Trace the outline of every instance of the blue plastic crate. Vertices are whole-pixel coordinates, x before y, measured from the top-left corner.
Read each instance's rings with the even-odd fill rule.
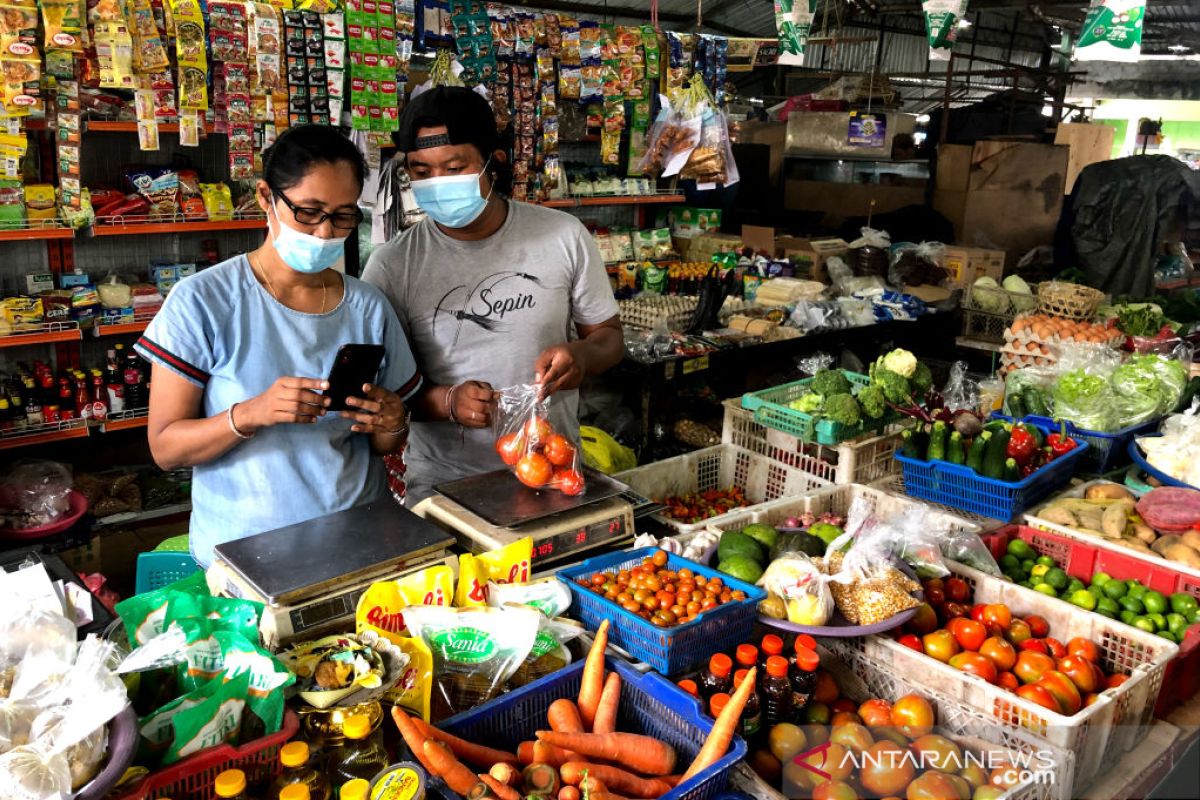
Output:
[[[648,734],[669,744],[678,752],[676,772],[683,772],[699,751],[713,724],[712,720],[701,714],[699,701],[688,695],[668,680],[653,672],[642,674],[620,659],[608,658],[607,665],[622,677],[618,727],[621,732]],[[520,742],[534,739],[536,730],[547,730],[546,710],[555,699],[578,697],[584,661],[577,662],[483,705],[439,723],[438,727],[459,737],[513,751]],[[663,796],[658,800],[715,800],[725,790],[731,768],[746,756],[747,744],[736,735],[727,753],[715,764]]]
[[[139,594],[166,586],[191,575],[201,568],[188,552],[168,551],[156,551],[140,553],[137,562],[135,585],[135,593]]]
[[[611,620],[609,640],[639,661],[643,661],[664,675],[678,675],[706,662],[713,653],[729,650],[750,638],[758,615],[757,605],[767,597],[764,590],[714,569],[669,553],[667,567],[675,571],[686,567],[707,578],[719,576],[729,589],[744,591],[748,599],[724,604],[704,613],[690,622],[670,628],[660,627],[622,608],[614,602],[579,585],[576,581],[598,572],[615,572],[641,564],[646,557],[657,552],[659,548],[647,547],[628,551],[621,551],[591,558],[576,566],[560,570],[556,575],[571,588],[573,595],[572,613],[591,630],[596,630],[604,619]]]
[[[1066,430],[1071,437],[1088,443],[1089,447],[1088,453],[1077,466],[1078,471],[1099,474],[1107,473],[1129,461],[1127,450],[1128,445],[1137,436],[1157,428],[1160,419],[1155,419],[1108,433],[1087,430],[1078,428],[1070,421],[1066,421]],[[1022,420],[1052,431],[1059,430],[1059,422],[1050,418],[1028,414]],[[1009,421],[1013,420],[1009,416],[993,413],[991,418]]]
[[[1075,449],[1052,461],[1018,482],[1010,482],[984,477],[968,467],[943,461],[925,461],[907,457],[898,452],[895,457],[900,462],[906,493],[918,498],[964,510],[1002,521],[1012,521],[1025,510],[1067,483],[1090,448],[1086,441],[1080,441]],[[1051,431],[1038,425],[1045,435]]]

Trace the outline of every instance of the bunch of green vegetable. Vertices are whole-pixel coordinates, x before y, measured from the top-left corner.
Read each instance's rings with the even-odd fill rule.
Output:
[[[923,400],[932,388],[933,378],[928,366],[918,361],[912,353],[903,349],[895,349],[877,359],[869,368],[869,375],[873,385],[879,388],[887,402],[900,406],[912,406],[918,401]]]
[[[835,369],[824,369],[818,371],[808,386],[809,391],[788,404],[791,409],[837,422],[847,426],[857,425],[865,419],[876,420],[881,419],[887,410],[882,391],[876,386],[863,387],[854,395],[854,387],[842,371]]]
[[[994,420],[979,428],[976,420],[972,423],[969,411],[950,423],[939,420],[928,426],[922,424],[913,429],[902,431],[901,454],[909,458],[926,461],[941,461],[964,466],[984,477],[1010,482],[1018,482],[1050,462],[1075,448],[1078,444],[1062,431],[1045,436],[1038,427],[1020,422],[1012,423]]]
[[[1052,393],[1053,402],[1052,415],[1057,418],[1068,420],[1081,429],[1102,432],[1108,432],[1139,424],[1164,415],[1176,407],[1188,384],[1188,372],[1178,360],[1155,354],[1134,354],[1107,376],[1090,373],[1084,368],[1072,369],[1059,376]],[[1011,383],[1006,400],[1011,414],[1019,416],[1014,405]],[[1025,408],[1025,413],[1033,415],[1036,411]]]

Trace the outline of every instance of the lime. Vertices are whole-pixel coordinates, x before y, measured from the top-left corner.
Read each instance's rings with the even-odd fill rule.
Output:
[[[1049,569],[1045,577],[1045,582],[1059,590],[1065,589],[1070,581],[1065,572],[1061,568],[1054,567]],[[1083,588],[1081,583],[1080,588]]]
[[[1029,544],[1020,538],[1015,538],[1009,542],[1007,549],[1007,553],[1020,560],[1028,559],[1034,556],[1035,552]]]
[[[1145,593],[1149,590],[1137,580],[1130,580],[1127,585],[1127,594],[1140,600]]]
[[[1069,602],[1079,607],[1090,611],[1096,608],[1097,599],[1090,593],[1084,590],[1075,592],[1069,596]]]
[[[1126,610],[1120,610],[1118,617],[1124,624],[1133,625],[1138,615],[1132,611]]]
[[[1004,575],[1011,581],[1015,583],[1019,583],[1027,577],[1018,568],[1014,570],[1004,570]]]
[[[1091,583],[1094,585],[1098,585],[1102,587],[1108,582],[1112,580],[1111,576],[1103,572],[1097,572],[1093,577]]]
[[[1172,611],[1182,615],[1187,616],[1195,612],[1200,606],[1200,602],[1194,597],[1186,593],[1178,592],[1171,595],[1169,599]]]
[[[1156,635],[1167,640],[1172,642],[1178,644],[1180,640],[1168,630],[1161,630],[1156,632]]]
[[[1117,619],[1117,613],[1112,611],[1101,609],[1098,607],[1095,612],[1096,613],[1111,619]]]
[[[1147,591],[1141,598],[1147,612],[1160,614],[1166,612],[1168,607],[1168,603],[1166,598],[1162,593],[1155,591]]]
[[[998,563],[1001,568],[1006,574],[1012,570],[1020,569],[1020,559],[1010,553],[1004,555],[999,561]]]
[[[1018,582],[1018,585],[1023,587],[1033,589],[1034,585],[1031,581],[1027,580],[1022,580]]]
[[[1048,596],[1057,597],[1057,590],[1052,586],[1046,583],[1039,583],[1033,586],[1034,590]]]
[[[1188,626],[1187,620],[1182,614],[1174,613],[1170,613],[1166,615],[1167,629],[1175,636],[1181,640]]]
[[[1098,599],[1104,596],[1104,591],[1102,587],[1097,586],[1093,584],[1093,585],[1086,587],[1085,591],[1091,594]]]
[[[1041,555],[1036,560],[1036,564],[1048,567],[1053,567],[1057,566],[1055,560],[1051,557],[1047,555]]]
[[[1022,559],[1021,566],[1022,570],[1027,573],[1031,573],[1033,569],[1036,565],[1033,559],[1029,558]]]
[[[1032,578],[1043,578],[1047,575],[1051,568],[1050,566],[1041,564],[1039,563],[1034,566],[1030,573]]]
[[[1127,591],[1127,587],[1124,581],[1112,579],[1102,585],[1105,595],[1113,600],[1118,600],[1126,596]]]
[[[1157,629],[1152,621],[1144,617],[1139,617],[1133,621],[1134,626],[1148,633],[1155,633]]]
[[[1121,611],[1120,607],[1116,601],[1108,597],[1102,597],[1097,599],[1097,612],[1108,616],[1115,617]]]
[[[1136,616],[1145,613],[1145,607],[1140,599],[1131,595],[1128,595],[1120,599],[1119,603],[1123,609],[1133,612]]]
[[[1163,630],[1167,628],[1167,623],[1164,615],[1160,613],[1149,613],[1143,616],[1154,623],[1156,630]]]
[[[1200,623],[1200,608],[1195,611],[1191,613],[1188,617],[1189,624],[1195,624]]]
[[[1075,578],[1071,578],[1065,590],[1067,593],[1073,593],[1076,591],[1087,591],[1087,589],[1083,583],[1083,582]]]

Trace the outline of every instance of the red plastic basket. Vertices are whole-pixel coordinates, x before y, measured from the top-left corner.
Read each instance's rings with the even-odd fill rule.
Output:
[[[289,709],[285,713],[280,731],[235,748],[229,745],[219,745],[199,752],[150,775],[132,787],[111,793],[107,800],[152,800],[156,798],[170,798],[174,800],[209,800],[216,777],[225,770],[239,769],[246,773],[247,782],[250,787],[265,783],[278,775],[282,769],[278,756],[281,747],[296,735],[299,729],[299,717]]]
[[[1094,546],[1050,532],[1021,525],[1009,525],[981,538],[997,560],[1005,554],[1008,543],[1015,537],[1021,538],[1040,554],[1051,556],[1068,575],[1086,582],[1097,572],[1104,572],[1120,580],[1136,579],[1151,589],[1167,594],[1185,592],[1200,599],[1200,582],[1195,577],[1141,559],[1132,551],[1128,554]],[[1167,665],[1155,712],[1160,717],[1200,691],[1200,623],[1189,627],[1179,648],[1179,655]]]

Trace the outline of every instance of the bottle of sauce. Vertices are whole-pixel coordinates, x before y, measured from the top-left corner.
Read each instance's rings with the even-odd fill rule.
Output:
[[[108,397],[100,370],[93,369],[90,373],[90,395],[89,400],[91,408],[91,415],[93,419],[100,420],[106,419],[108,410]]]
[[[120,368],[120,364],[117,347],[123,349],[123,344],[117,344],[115,348],[108,350],[104,379],[108,402],[108,409],[111,414],[124,411],[124,379]]]
[[[737,647],[735,653],[735,659],[738,669],[747,669],[758,664],[759,651],[754,645],[748,644],[742,644]]]
[[[356,714],[346,718],[342,725],[342,731],[345,737],[345,742],[331,753],[329,764],[329,777],[332,784],[337,788],[356,777],[369,781],[389,764],[388,755],[378,737],[372,734],[370,717],[363,714]]]
[[[707,669],[701,674],[698,684],[701,697],[707,699],[718,693],[729,693],[732,685],[732,660],[726,655],[718,652],[711,657]]]
[[[749,739],[757,735],[762,726],[761,702],[756,689],[750,693],[740,721],[740,732],[743,737]],[[748,669],[739,669],[734,676],[734,687],[736,691],[748,674]]]
[[[715,720],[731,699],[731,697],[728,693],[720,692],[713,695],[709,701],[709,713]]]
[[[247,783],[245,774],[242,770],[232,769],[220,773],[215,780],[213,786],[215,797],[221,800],[252,800],[247,793]]]
[[[311,750],[305,741],[292,741],[280,748],[280,760],[284,768],[283,772],[274,781],[267,795],[268,800],[284,800],[283,789],[294,784],[303,784],[308,790],[311,800],[330,800],[331,788],[326,777],[311,766]]]
[[[141,357],[131,348],[125,356],[123,367],[123,382],[125,394],[125,403],[128,408],[142,408],[148,406],[148,400],[145,396],[145,373]]]
[[[794,706],[797,713],[809,704],[816,686],[816,671],[819,666],[819,656],[816,650],[803,645],[798,641],[796,647],[796,654],[791,666],[789,677],[794,697]]]
[[[759,669],[760,673],[764,671],[769,658],[783,655],[783,641],[781,637],[773,634],[767,634],[762,640],[759,657]]]
[[[769,729],[782,722],[792,722],[794,717],[794,693],[788,677],[789,666],[787,660],[781,656],[770,656],[766,663],[766,676],[761,688],[764,723]]]
[[[690,679],[685,679],[678,682],[677,686],[693,697],[699,698],[699,691],[696,682]]]
[[[27,426],[40,426],[45,422],[43,405],[41,400],[41,396],[37,390],[32,377],[25,377],[22,382],[25,395],[25,407]]]

